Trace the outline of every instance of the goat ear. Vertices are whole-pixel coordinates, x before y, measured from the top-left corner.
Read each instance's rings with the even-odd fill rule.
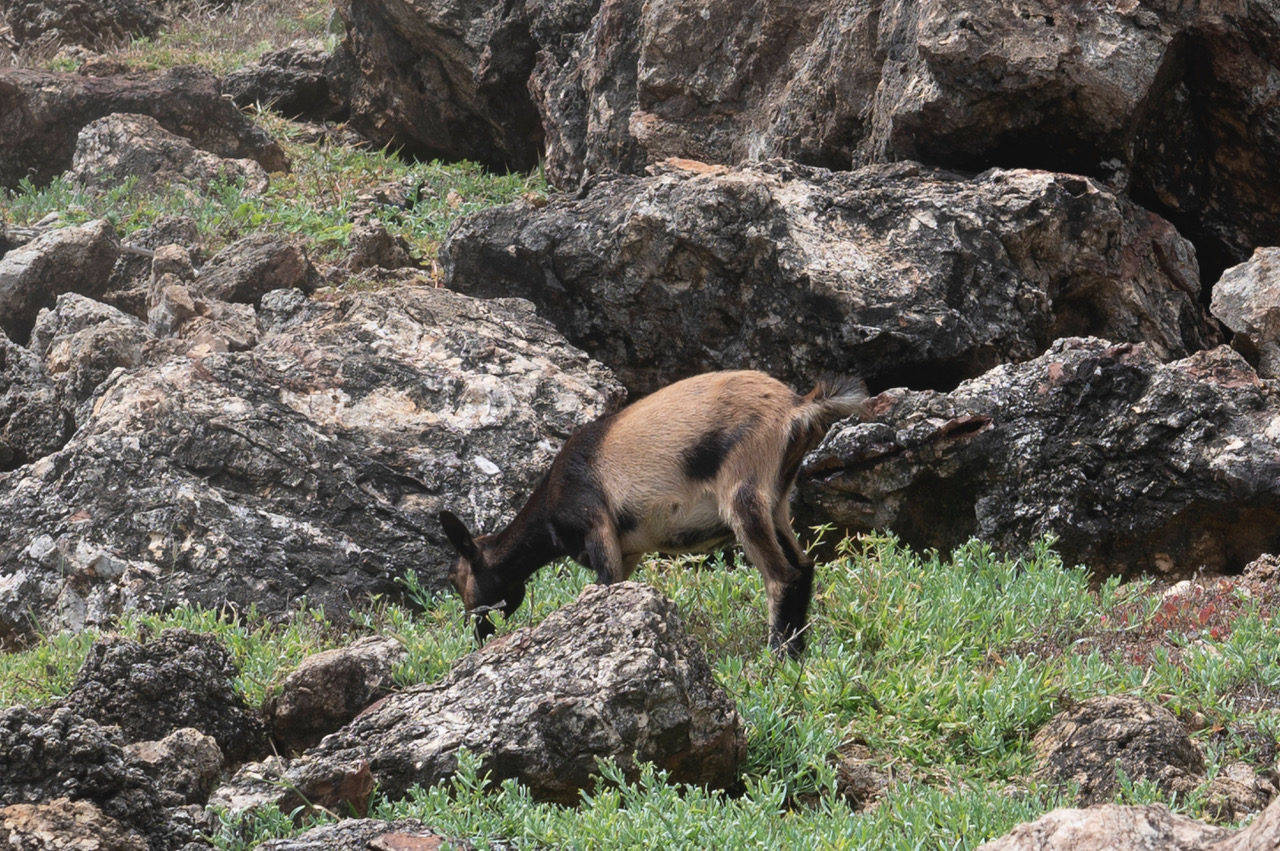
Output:
[[[438,513],[438,519],[449,541],[458,552],[474,564],[479,561],[477,548],[471,534],[462,521],[450,511],[444,510]]]

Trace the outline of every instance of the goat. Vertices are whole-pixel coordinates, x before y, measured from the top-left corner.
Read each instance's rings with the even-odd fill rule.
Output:
[[[724,371],[698,375],[677,382],[578,429],[568,439],[512,523],[497,533],[474,537],[453,512],[441,511],[438,520],[459,558],[449,575],[468,612],[476,616],[476,637],[482,642],[495,631],[487,612],[499,609],[509,618],[524,600],[526,582],[534,572],[557,558],[571,556],[595,572],[597,582],[608,584],[628,579],[644,553],[678,554],[711,550],[735,538],[763,577],[768,598],[770,646],[797,657],[803,652],[814,567],[792,530],[788,500],[801,462],[834,422],[861,409],[866,389],[859,379],[824,380],[803,397],[772,377],[756,371]]]

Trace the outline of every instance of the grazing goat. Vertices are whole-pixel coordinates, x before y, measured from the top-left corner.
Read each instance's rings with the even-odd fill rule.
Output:
[[[597,581],[606,584],[628,579],[645,552],[675,554],[706,551],[736,539],[764,579],[769,605],[769,641],[773,648],[798,656],[803,650],[814,568],[792,530],[788,499],[802,459],[834,422],[859,410],[866,396],[861,380],[823,381],[804,397],[762,372],[725,370],[681,380],[573,433],[514,520],[500,532],[475,538],[455,515],[445,510],[439,516],[444,532],[461,557],[449,575],[467,610],[477,616],[476,633],[481,642],[495,631],[486,612],[499,608],[509,617],[523,601],[526,582],[535,571],[559,557],[570,556],[595,571]]]

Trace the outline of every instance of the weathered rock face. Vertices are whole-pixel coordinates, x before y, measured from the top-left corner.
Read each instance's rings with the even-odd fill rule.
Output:
[[[39,311],[52,306],[60,294],[70,292],[94,297],[105,290],[114,264],[120,253],[120,246],[113,227],[104,219],[82,225],[55,229],[4,255],[0,260],[0,328],[15,342],[26,343]]]
[[[71,426],[59,393],[36,355],[10,341],[0,332],[0,471],[10,470],[54,452],[62,446],[70,436]]]
[[[237,671],[226,648],[212,635],[195,633],[182,629],[168,629],[144,644],[113,635],[94,643],[73,687],[59,705],[103,725],[119,725],[127,742],[153,740],[188,726],[214,738],[229,759],[240,760],[260,755],[266,748],[265,729],[232,686]]]
[[[1169,711],[1137,698],[1126,696],[1105,696],[1090,699],[1057,715],[1038,731],[1032,741],[1037,761],[1035,776],[1042,781],[1063,785],[1073,783],[1079,786],[1079,801],[1084,804],[1100,803],[1110,800],[1118,790],[1117,770],[1122,770],[1131,781],[1151,780],[1166,791],[1187,794],[1203,779],[1204,760],[1182,725]]]
[[[257,232],[234,243],[215,255],[201,271],[198,279],[192,288],[195,295],[235,303],[255,303],[267,292],[280,289],[298,289],[310,293],[316,286],[318,275],[308,258],[304,246],[298,242],[266,232]]]
[[[416,571],[428,587],[441,587],[454,556],[433,516],[449,506],[483,529],[513,515],[567,435],[621,397],[621,390],[605,369],[565,343],[524,301],[480,301],[430,287],[406,287],[323,302],[309,301],[296,291],[268,294],[261,303],[262,338],[249,351],[174,357],[121,375],[107,386],[73,439],[57,455],[0,476],[0,642],[30,629],[30,615],[73,628],[106,622],[123,607],[160,611],[185,602],[213,607],[254,605],[267,614],[289,610],[303,598],[341,618],[365,594],[397,595],[396,577]]]
[[[18,69],[0,70],[0,137],[6,141],[0,148],[0,187],[14,187],[24,176],[41,185],[71,166],[80,129],[94,120],[115,113],[141,114],[155,118],[164,129],[190,140],[195,147],[222,157],[255,159],[268,172],[287,170],[289,163],[282,149],[223,96],[218,80],[205,70],[186,67],[155,73],[148,72],[105,77],[93,77]]]
[[[46,803],[16,804],[0,808],[0,846],[13,851],[121,851],[147,851],[148,846],[145,838],[104,814],[98,807],[86,801],[72,801],[66,798],[58,798]]]
[[[299,750],[315,744],[325,735],[338,729],[375,701],[385,696],[393,686],[394,667],[408,656],[398,639],[370,637],[348,646],[308,656],[267,698],[263,710],[275,741],[285,749]]]
[[[1127,806],[1108,804],[1084,809],[1065,808],[1053,810],[1035,821],[1021,824],[1008,834],[979,846],[979,851],[1208,851],[1229,836],[1229,832],[1172,812],[1164,805]]]
[[[1200,305],[1194,252],[1169,224],[1084,178],[1033,171],[991,171],[970,179],[909,164],[867,167],[852,173],[836,173],[775,161],[730,171],[675,164],[658,176],[600,178],[578,197],[557,198],[544,205],[522,202],[478,213],[454,226],[440,254],[447,286],[467,293],[529,297],[574,342],[616,370],[632,391],[647,391],[703,370],[753,367],[800,386],[831,370],[861,374],[874,386],[947,387],[1005,361],[1034,357],[1058,336],[1083,332],[1151,342],[1161,354],[1181,355],[1216,340]]]
[[[2,10],[16,42],[23,45],[39,41],[99,48],[112,46],[131,36],[153,36],[167,21],[150,0],[5,0]]]
[[[254,63],[229,74],[223,79],[223,90],[242,108],[257,105],[266,106],[288,117],[300,117],[315,120],[340,120],[345,116],[347,95],[345,90],[346,70],[339,59],[317,45],[300,42],[263,55]]]
[[[870,401],[866,421],[838,424],[801,467],[797,515],[801,524],[828,522],[849,530],[890,529],[914,546],[949,549],[976,535],[1008,550],[1021,550],[1047,532],[1058,535],[1057,549],[1069,563],[1084,563],[1101,574],[1232,572],[1280,544],[1280,389],[1259,379],[1239,355],[1224,346],[1166,365],[1148,347],[1074,338],[1057,341],[1043,356],[1024,364],[1000,367],[950,393],[892,391]]]
[[[135,742],[124,747],[126,759],[153,779],[166,806],[174,807],[190,804],[203,804],[215,786],[224,766],[223,754],[215,739],[194,728],[187,727],[175,730],[160,740]]]
[[[1231,344],[1257,365],[1260,376],[1280,379],[1280,247],[1259,248],[1248,261],[1227,270],[1212,290],[1212,311],[1235,335]]]
[[[152,849],[168,847],[164,839],[170,828],[155,785],[142,771],[125,760],[117,730],[106,729],[63,708],[45,718],[21,706],[0,711],[0,806],[35,803],[60,798],[90,802],[118,824],[148,836]]]
[[[313,828],[290,838],[270,840],[257,846],[255,851],[435,851],[446,848],[465,851],[473,846],[439,835],[422,822],[410,819],[391,821],[368,819],[347,819],[342,821]]]
[[[500,638],[462,660],[443,680],[386,697],[291,764],[285,773],[286,787],[268,787],[273,799],[288,807],[295,789],[310,801],[341,786],[340,780],[365,767],[384,795],[401,796],[414,784],[432,785],[455,772],[460,747],[485,756],[484,768],[496,778],[516,777],[540,798],[572,803],[581,789],[590,787],[598,758],[614,758],[625,768],[646,760],[671,770],[673,781],[723,786],[732,783],[745,748],[741,722],[731,699],[717,686],[700,646],[686,633],[674,605],[649,586],[631,583],[587,587],[577,600],[539,623]],[[365,801],[346,801],[360,810]]]
[[[180,187],[206,188],[216,183],[240,183],[250,192],[260,193],[266,189],[269,179],[261,165],[250,159],[228,159],[198,149],[187,140],[166,130],[153,118],[143,115],[113,114],[89,123],[79,133],[68,179],[93,191],[104,191],[133,178],[139,191],[148,191],[175,184],[175,190]]]

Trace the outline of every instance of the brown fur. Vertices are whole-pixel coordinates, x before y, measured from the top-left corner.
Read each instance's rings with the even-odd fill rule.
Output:
[[[736,538],[764,578],[769,598],[771,642],[795,654],[801,649],[813,569],[791,528],[788,501],[800,460],[821,438],[832,422],[857,410],[866,396],[854,382],[822,382],[803,398],[770,376],[752,370],[703,374],[672,384],[574,433],[513,523],[501,532],[473,540],[455,517],[442,513],[446,531],[462,557],[451,576],[469,610],[491,606],[514,612],[529,574],[559,555],[571,555],[594,569],[601,583],[628,579],[643,554],[654,551],[672,554],[704,551]]]

